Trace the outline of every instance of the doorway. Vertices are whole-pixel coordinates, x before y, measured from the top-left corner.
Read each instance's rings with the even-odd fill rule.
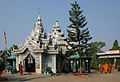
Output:
[[[35,72],[35,61],[34,57],[30,54],[25,58],[24,62],[25,60],[25,71],[28,72]]]

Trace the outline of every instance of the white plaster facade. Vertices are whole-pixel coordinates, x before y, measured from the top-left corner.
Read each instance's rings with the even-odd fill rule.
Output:
[[[38,73],[42,74],[43,70],[45,67],[45,63],[48,63],[48,66],[52,68],[53,73],[55,73],[59,70],[60,73],[61,70],[60,69],[62,69],[60,65],[62,64],[60,64],[62,61],[61,54],[62,52],[62,56],[64,54],[66,54],[66,48],[67,42],[65,41],[66,39],[66,37],[64,37],[64,33],[62,32],[61,31],[59,23],[58,25],[58,20],[56,20],[56,25],[53,26],[53,32],[49,34],[49,38],[47,38],[47,36],[45,32],[44,33],[44,28],[43,28],[40,16],[40,15],[39,13],[37,20],[36,24],[35,24],[34,28],[25,43],[20,46],[19,45],[19,49],[13,51],[12,53],[16,55],[16,69],[19,70],[19,63],[22,62],[23,67],[25,72],[26,72],[28,63],[29,61],[33,63],[35,67],[35,72]],[[29,57],[30,55],[31,59]],[[27,65],[26,63],[27,61]],[[30,67],[29,69],[31,69]]]

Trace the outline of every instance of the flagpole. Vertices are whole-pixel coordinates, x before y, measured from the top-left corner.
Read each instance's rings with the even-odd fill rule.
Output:
[[[4,33],[5,45],[5,50],[6,48],[7,41],[6,38],[6,34],[4,29]]]
[[[7,68],[6,65],[7,65],[6,62],[6,49],[7,51],[6,46],[7,43],[5,30],[4,29],[4,33],[5,45],[5,70]]]
[[[4,49],[5,53],[5,71],[6,69],[6,43],[5,46],[5,51]]]
[[[6,43],[5,45],[5,51],[6,49]]]

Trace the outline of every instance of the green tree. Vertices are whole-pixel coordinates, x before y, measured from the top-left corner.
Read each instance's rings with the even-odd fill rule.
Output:
[[[113,46],[111,50],[119,50],[120,48],[120,47],[117,40],[115,40],[113,44]]]
[[[0,72],[4,70],[4,62],[3,58],[0,57]]]
[[[4,64],[4,61],[0,56],[0,66],[3,62]]]
[[[75,1],[76,2],[71,4],[72,8],[73,9],[69,10],[69,15],[70,15],[69,19],[71,23],[68,27],[69,29],[67,29],[68,35],[68,46],[72,48],[69,48],[69,53],[70,51],[69,56],[71,52],[72,54],[76,51],[78,51],[79,55],[81,56],[87,53],[90,47],[90,43],[87,42],[93,38],[91,37],[90,37],[88,29],[89,28],[85,28],[86,24],[87,26],[86,17],[82,15],[83,11],[83,9],[82,11],[78,3]],[[80,58],[80,73],[82,73],[82,69],[81,60]],[[72,30],[69,30],[70,28]]]
[[[13,46],[9,49],[13,51],[14,49],[18,49],[18,46],[14,44],[13,45]]]
[[[98,68],[99,61],[100,62],[104,62],[100,60],[102,59],[97,59],[96,55],[98,54],[96,53],[101,53],[105,51],[101,50],[105,45],[105,42],[99,41],[101,42],[95,41],[95,42],[91,42],[93,43],[91,44],[89,52],[90,56],[92,56],[93,59],[91,61],[91,67],[97,70]]]
[[[120,47],[117,40],[115,40],[113,44],[112,49],[109,50],[120,50]],[[117,59],[116,63],[119,67],[120,65],[120,59]]]
[[[3,51],[4,50],[0,50],[0,55]]]

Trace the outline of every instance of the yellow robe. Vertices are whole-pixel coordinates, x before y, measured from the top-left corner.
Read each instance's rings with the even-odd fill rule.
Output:
[[[23,69],[21,68],[23,68],[21,63],[20,65],[19,63],[19,73],[22,74],[23,74]]]
[[[99,70],[102,74],[103,70],[103,64],[100,64],[100,69]]]
[[[112,67],[112,65],[110,64],[108,65],[109,73],[111,73]]]
[[[104,64],[104,73],[107,73],[108,68],[108,64]]]

